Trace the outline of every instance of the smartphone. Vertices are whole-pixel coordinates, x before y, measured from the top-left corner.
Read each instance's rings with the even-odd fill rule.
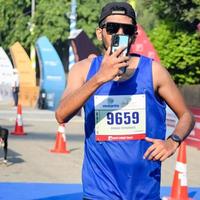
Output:
[[[128,50],[129,36],[125,35],[115,34],[112,35],[111,50],[111,54],[116,51],[119,47],[126,47],[122,53],[121,55],[123,56],[127,56],[128,54]],[[121,69],[122,73],[125,73],[126,71],[126,67],[122,67]]]

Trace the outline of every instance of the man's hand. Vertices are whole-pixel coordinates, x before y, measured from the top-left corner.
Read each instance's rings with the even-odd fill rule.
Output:
[[[164,140],[150,138],[146,137],[145,139],[147,142],[151,142],[152,144],[146,151],[143,157],[144,159],[153,160],[158,160],[163,161],[169,157],[173,155],[178,147],[178,143],[175,142],[171,139],[170,138],[164,141]]]
[[[127,66],[127,60],[128,62],[130,58],[127,56],[120,56],[120,55],[125,48],[124,47],[120,47],[120,48],[110,55],[110,46],[105,53],[104,57],[102,61],[101,66],[98,72],[97,73],[98,80],[101,80],[101,82],[106,82],[112,80],[121,73],[120,68]]]

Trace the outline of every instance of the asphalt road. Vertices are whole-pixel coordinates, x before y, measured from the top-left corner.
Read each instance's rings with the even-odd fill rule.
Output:
[[[8,161],[7,165],[3,164],[2,157],[2,149],[0,149],[0,169],[1,173],[0,178],[0,182],[20,182],[57,183],[81,183],[81,175],[84,141],[83,118],[78,116],[74,118],[67,124],[65,129],[67,150],[69,150],[70,154],[56,154],[49,151],[54,148],[55,138],[57,132],[58,126],[54,116],[54,112],[45,110],[41,110],[29,108],[23,108],[22,112],[24,132],[28,134],[23,136],[9,135],[9,142]],[[189,187],[200,187],[200,175],[199,171],[200,167],[200,157],[199,150],[188,146],[187,149],[187,178]],[[11,131],[15,128],[15,121],[17,112],[15,108],[8,104],[0,103],[0,125],[7,128]],[[163,163],[162,172],[162,177],[161,186],[171,186],[172,183],[177,153]]]

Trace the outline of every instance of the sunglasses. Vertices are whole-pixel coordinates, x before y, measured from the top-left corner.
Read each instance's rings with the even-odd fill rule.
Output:
[[[108,22],[99,27],[102,28],[100,29],[106,28],[106,31],[109,35],[116,34],[119,30],[121,28],[123,29],[123,33],[126,35],[132,36],[132,34],[133,36],[136,30],[135,26],[131,24],[125,24],[110,22]]]

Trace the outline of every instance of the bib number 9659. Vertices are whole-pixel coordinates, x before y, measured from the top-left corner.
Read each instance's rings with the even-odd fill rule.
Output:
[[[107,118],[107,124],[109,125],[118,124],[116,125],[127,124],[138,124],[139,122],[139,113],[137,112],[118,112],[112,113],[114,112],[108,112],[106,116]]]

